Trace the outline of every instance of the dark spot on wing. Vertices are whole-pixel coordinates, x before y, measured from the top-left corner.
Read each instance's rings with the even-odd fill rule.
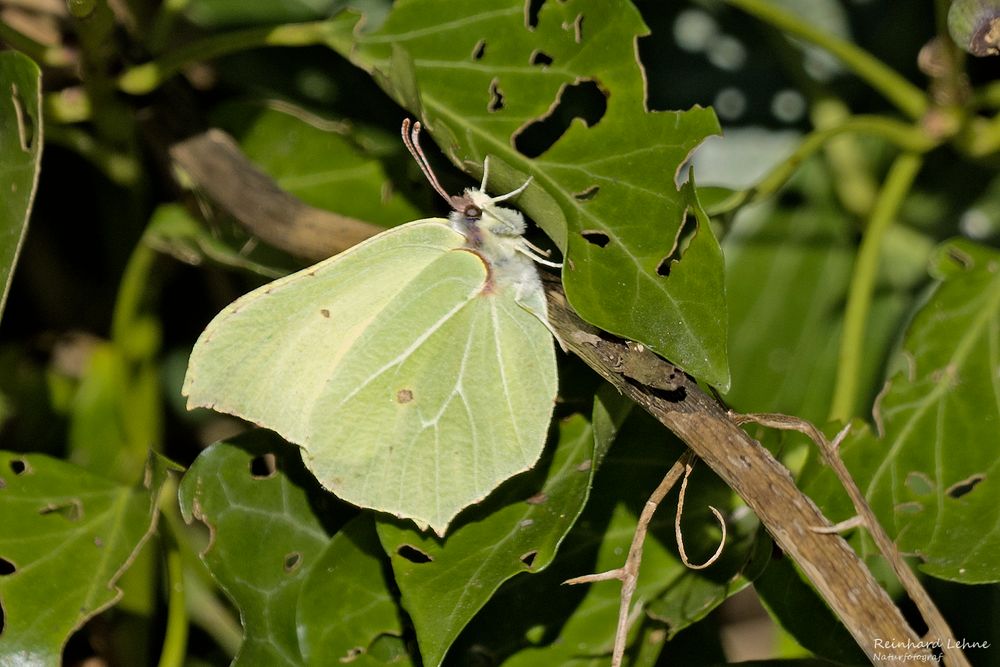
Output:
[[[322,309],[321,308],[320,313],[324,318],[329,318],[330,316],[330,311],[327,309]]]
[[[412,390],[408,389],[400,389],[396,395],[396,399],[398,403],[403,404],[410,403],[413,399],[413,394]]]

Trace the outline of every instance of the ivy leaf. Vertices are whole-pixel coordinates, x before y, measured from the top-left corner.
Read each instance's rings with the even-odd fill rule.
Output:
[[[240,610],[246,636],[233,665],[304,665],[297,638],[296,605],[307,574],[323,553],[335,522],[344,518],[329,493],[324,492],[303,466],[297,451],[269,431],[253,431],[213,445],[201,453],[184,477],[178,490],[182,514],[187,523],[197,518],[209,527],[212,539],[201,557],[214,577]]]
[[[477,0],[458,4],[441,0],[399,1],[381,28],[371,33],[355,32],[356,16],[342,16],[332,22],[327,43],[374,76],[395,99],[418,115],[454,161],[479,176],[485,156],[492,155],[492,192],[512,191],[531,174],[535,183],[517,200],[564,252],[563,280],[571,304],[586,320],[608,331],[643,343],[722,391],[729,387],[722,254],[690,187],[680,190],[674,183],[685,159],[706,136],[720,132],[714,112],[698,107],[685,112],[651,112],[646,109],[643,69],[636,58],[635,41],[649,32],[631,2],[579,0],[543,3],[535,15],[535,5],[517,0]]]
[[[0,172],[0,190],[2,194],[0,208],[0,314],[2,316],[12,274],[27,226],[37,184],[42,149],[41,74],[39,68],[31,59],[16,51],[0,52],[0,153],[3,157],[3,168]]]
[[[359,666],[385,664],[412,664],[409,660],[402,661],[402,649],[387,660],[378,659],[378,642],[392,640],[401,646],[403,630],[398,605],[390,591],[384,554],[379,543],[371,513],[365,513],[350,522],[334,536],[307,574],[298,602],[297,615],[301,648],[307,665],[325,665],[338,662]]]
[[[856,428],[841,447],[842,458],[879,518],[902,552],[918,555],[921,570],[936,577],[969,584],[1000,581],[1000,533],[991,529],[1000,523],[1000,440],[997,436],[1000,413],[1000,252],[957,239],[938,248],[932,270],[941,281],[914,317],[903,342],[899,359],[902,369],[889,379],[875,408],[877,433],[866,427]],[[812,480],[808,491],[835,521],[853,514],[829,471],[823,470]],[[875,547],[864,537],[863,552],[871,554]]]
[[[5,621],[0,640],[0,654],[13,662],[3,664],[57,665],[67,638],[93,616],[117,603],[123,593],[115,586],[155,527],[158,494],[171,465],[156,454],[151,455],[139,485],[126,486],[45,455],[0,452],[0,567],[0,597]]]

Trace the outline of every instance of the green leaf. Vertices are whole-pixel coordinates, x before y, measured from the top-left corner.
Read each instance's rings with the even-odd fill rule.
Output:
[[[122,595],[116,584],[155,527],[158,494],[170,465],[158,455],[151,455],[140,484],[130,487],[90,473],[78,467],[43,455],[0,452],[0,562],[9,573],[0,574],[0,602],[3,608],[4,626],[0,639],[0,655],[19,665],[58,665],[67,637],[93,616],[116,603]]]
[[[965,583],[1000,582],[1000,533],[992,528],[1000,523],[1000,440],[997,436],[1000,412],[1000,252],[965,241],[957,240],[940,246],[933,269],[941,281],[913,319],[905,337],[898,360],[901,369],[888,380],[874,411],[879,434],[864,426],[857,427],[840,448],[843,459],[878,516],[903,552],[918,555],[922,571],[937,577]],[[831,474],[824,469],[810,485],[809,492],[835,521],[852,514]],[[864,537],[863,552],[871,554],[872,546]]]
[[[216,580],[240,610],[246,636],[234,665],[303,665],[297,637],[296,606],[302,586],[311,567],[318,561],[333,531],[328,529],[341,515],[329,494],[325,493],[303,467],[297,450],[267,431],[253,431],[213,445],[200,454],[183,479],[178,492],[184,521],[200,520],[210,528],[211,542],[201,556]]]
[[[373,655],[376,642],[390,636],[401,637],[403,633],[399,607],[391,593],[383,554],[370,513],[365,513],[350,522],[336,534],[319,556],[307,575],[298,601],[297,616],[301,649],[307,665],[326,665],[338,662],[361,666],[387,664]],[[407,661],[392,664],[411,664]]]
[[[5,51],[0,54],[0,189],[2,193],[0,209],[0,317],[2,315],[13,271],[26,230],[37,184],[43,140],[41,109],[41,74],[37,64],[17,51]]]
[[[855,249],[849,220],[829,205],[828,197],[803,189],[807,202],[793,209],[769,202],[742,212],[723,244],[726,258],[726,288],[730,305],[730,354],[733,382],[726,401],[741,412],[781,412],[820,422],[827,418],[837,369],[839,333]],[[886,354],[911,298],[902,290],[880,289],[875,298],[865,341],[862,386],[869,389],[859,398],[870,401],[876,390]]]
[[[491,189],[497,192],[511,191],[532,174],[534,183],[519,200],[519,206],[532,216],[565,253],[563,277],[569,301],[584,318],[605,330],[642,342],[705,381],[726,390],[729,384],[726,350],[726,307],[721,285],[723,262],[719,246],[702,214],[686,221],[685,210],[699,208],[692,195],[676,188],[675,177],[686,158],[705,137],[720,131],[713,111],[699,108],[684,112],[647,112],[643,72],[636,59],[635,40],[649,32],[630,2],[545,2],[534,18],[531,5],[518,0],[455,3],[442,0],[399,1],[380,30],[369,34],[353,35],[355,17],[338,18],[330,29],[329,44],[376,77],[394,98],[419,116],[453,160],[478,176],[486,154],[494,156]],[[585,98],[586,111],[574,107],[573,96]],[[687,238],[687,249],[676,246]]]
[[[247,105],[233,106],[216,116],[223,116],[231,123],[250,113],[254,114],[252,120],[244,120],[238,134],[241,146],[249,158],[275,179],[282,188],[314,206],[379,225],[390,227],[425,216],[393,187],[382,161],[364,151],[354,143],[355,137],[364,138],[357,129],[348,124],[325,120],[303,110],[282,105],[281,110],[259,108]],[[410,160],[397,134],[393,139],[395,160],[401,163]]]
[[[384,549],[390,555],[396,582],[401,591],[403,605],[415,625],[424,665],[440,665],[448,649],[463,628],[507,579],[523,572],[537,572],[549,566],[560,543],[575,522],[586,501],[597,464],[604,457],[618,427],[632,405],[609,390],[595,403],[593,424],[577,414],[559,423],[559,443],[550,457],[531,472],[511,480],[484,503],[459,517],[457,525],[442,542],[397,522],[380,520],[377,530]]]

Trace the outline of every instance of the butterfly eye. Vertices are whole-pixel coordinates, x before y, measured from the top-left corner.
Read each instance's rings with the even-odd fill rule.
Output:
[[[482,212],[480,208],[474,205],[470,205],[465,208],[464,213],[465,217],[468,218],[478,219],[482,217]]]

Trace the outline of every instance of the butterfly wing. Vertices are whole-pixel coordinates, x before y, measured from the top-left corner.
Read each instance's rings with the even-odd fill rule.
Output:
[[[429,268],[364,333],[366,340],[349,353],[333,374],[313,416],[311,433],[304,458],[319,480],[343,498],[408,518],[432,527],[441,535],[459,510],[481,500],[502,481],[533,466],[543,450],[556,392],[557,376],[552,339],[542,322],[515,302],[513,290],[483,294],[482,260],[469,252],[455,252]],[[429,308],[445,292],[452,292],[440,300],[448,309]],[[379,443],[373,447],[342,446],[351,442]]]
[[[464,237],[437,220],[413,222],[386,232],[316,266],[260,288],[235,302],[212,322],[194,347],[185,384],[190,406],[205,406],[242,417],[274,430],[303,448],[303,459],[322,484],[349,502],[410,518],[441,533],[460,509],[480,500],[502,481],[534,464],[543,448],[556,390],[556,371],[553,347],[544,324],[515,302],[516,290],[484,290],[488,271],[481,257],[463,250]]]

